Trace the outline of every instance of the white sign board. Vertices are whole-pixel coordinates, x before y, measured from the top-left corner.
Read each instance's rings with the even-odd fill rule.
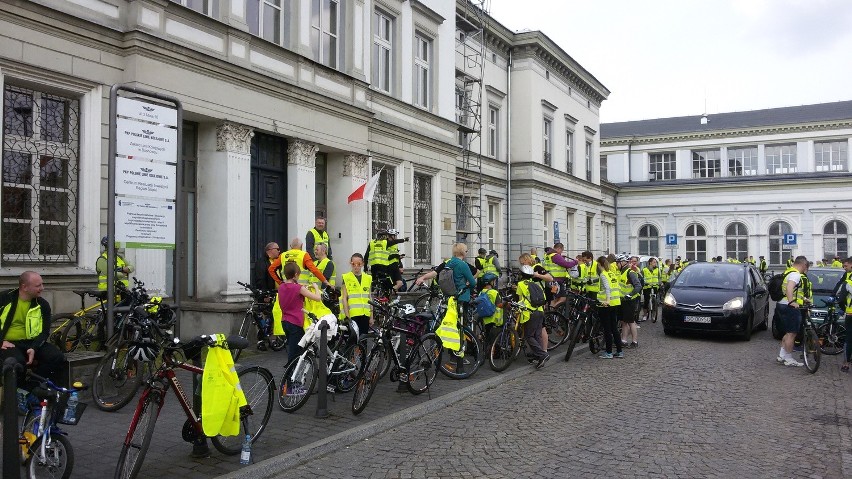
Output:
[[[120,118],[116,118],[116,154],[132,158],[139,157],[163,162],[176,163],[177,159],[177,129],[169,127]]]
[[[171,107],[162,106],[133,99],[124,97],[117,97],[117,114],[121,116],[168,126],[177,127],[177,110]]]
[[[125,248],[169,249],[175,249],[175,203],[166,201],[130,199],[118,197],[115,200],[115,241],[123,243]]]
[[[116,178],[116,194],[121,195],[138,196],[150,198],[176,200],[176,167],[172,165],[131,159],[116,158],[115,168]]]

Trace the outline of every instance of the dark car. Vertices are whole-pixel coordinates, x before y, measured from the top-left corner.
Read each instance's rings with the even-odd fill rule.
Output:
[[[744,340],[749,341],[753,330],[765,330],[768,324],[769,304],[770,300],[767,287],[758,270],[750,264],[736,263],[708,263],[701,262],[688,264],[677,277],[664,298],[662,308],[662,321],[665,334],[670,335],[680,331],[694,331],[736,333]]]
[[[810,315],[811,319],[816,326],[820,326],[827,315],[826,303],[827,304],[837,283],[843,279],[845,272],[842,268],[824,267],[811,267],[806,274],[811,282],[813,291],[813,306],[810,311]],[[783,334],[777,327],[779,323],[777,317],[777,312],[773,313],[772,330],[773,337],[780,340]],[[841,312],[841,317],[845,317],[845,313]]]

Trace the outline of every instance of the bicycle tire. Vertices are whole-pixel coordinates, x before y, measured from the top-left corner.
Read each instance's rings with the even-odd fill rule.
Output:
[[[360,343],[355,343],[348,346],[344,349],[343,358],[346,362],[340,366],[348,368],[350,364],[355,366],[353,371],[335,374],[335,392],[346,393],[352,391],[355,387],[366,357],[366,353]]]
[[[366,352],[372,350],[380,339],[381,339],[379,335],[372,331],[369,333],[362,335],[358,342],[362,344],[362,349]],[[379,379],[386,377],[390,369],[391,364],[391,360],[387,360],[382,363],[380,372]],[[386,352],[385,357],[388,358],[392,355],[391,346],[387,344],[386,345],[382,339],[382,347],[384,347]]]
[[[650,299],[650,305],[651,309],[649,313],[651,317],[651,322],[656,324],[658,317],[659,309],[659,300],[658,302],[659,295],[653,295]]]
[[[439,296],[435,296],[430,293],[424,293],[416,298],[414,304],[416,311],[427,311],[435,314],[439,305],[440,305],[441,300]]]
[[[544,326],[547,330],[548,336],[548,343],[547,350],[551,351],[565,343],[569,336],[570,330],[569,322],[565,316],[559,312],[554,310],[552,310],[545,313],[544,322]]]
[[[596,322],[592,327],[589,339],[589,349],[592,354],[596,354],[602,350],[603,336],[601,329],[600,324]]]
[[[303,359],[297,358],[289,363],[282,377],[279,389],[278,402],[282,410],[291,413],[296,411],[304,405],[308,400],[316,384],[318,375],[317,366],[317,361],[312,351],[307,351]],[[297,370],[298,366],[302,370]]]
[[[67,353],[75,351],[80,344],[80,340],[83,335],[83,327],[81,318],[75,318],[63,326],[59,334],[59,338],[57,342],[58,346],[62,352]]]
[[[128,343],[124,342],[115,347],[100,360],[93,373],[92,386],[92,394],[95,406],[104,411],[111,412],[119,410],[130,402],[142,384],[142,367],[139,362],[127,357]],[[113,359],[116,359],[113,367]]]
[[[73,313],[65,313],[52,316],[50,329],[51,331],[47,341],[57,346],[62,352],[68,352],[65,348],[65,346],[62,342],[62,332],[68,325],[76,321],[79,318]]]
[[[417,395],[427,391],[436,378],[438,366],[438,361],[441,355],[442,345],[440,338],[434,333],[427,333],[416,339],[414,344],[408,355],[405,366],[408,377],[407,385],[408,389],[412,394]]]
[[[474,375],[482,363],[480,359],[482,354],[481,347],[478,340],[470,330],[465,327],[463,333],[465,347],[462,356],[453,351],[443,348],[440,359],[439,368],[443,374],[452,379],[466,379]]]
[[[384,367],[383,363],[387,362],[387,354],[384,347],[380,347],[372,349],[364,365],[364,370],[357,381],[353,396],[352,409],[353,414],[357,415],[364,411],[369,402],[378,382],[381,378],[380,374],[380,370]]]
[[[821,357],[821,353],[816,332],[812,326],[806,326],[804,332],[802,340],[803,355],[805,366],[811,374],[815,373],[819,368]]]
[[[137,476],[141,468],[152,438],[160,408],[162,407],[161,398],[161,392],[155,389],[149,389],[147,394],[142,398],[137,406],[137,412],[133,414],[136,419],[130,426],[132,433],[128,433],[129,438],[125,438],[119,457],[114,476],[115,479],[132,479]]]
[[[513,328],[507,327],[503,327],[498,333],[491,344],[489,356],[489,365],[491,369],[497,372],[501,372],[507,369],[511,365],[515,358],[515,351],[518,346],[518,341],[517,334]]]
[[[847,332],[845,327],[846,326],[834,320],[822,324],[817,331],[819,347],[823,354],[832,355],[837,355],[844,351],[845,341]]]
[[[253,322],[252,313],[246,312],[244,316],[241,324],[237,334],[241,337],[247,339],[249,331]],[[232,358],[235,363],[237,362],[242,352],[242,349],[231,349]]]
[[[69,479],[72,473],[74,464],[74,458],[73,449],[69,439],[61,434],[49,434],[50,441],[46,448],[47,459],[43,462],[39,461],[38,456],[44,436],[39,437],[30,447],[30,453],[26,465],[27,473],[27,477],[31,479],[48,478],[54,478]]]
[[[264,431],[270,418],[275,400],[275,391],[274,378],[269,370],[260,366],[253,366],[244,368],[240,368],[238,372],[239,383],[245,395],[251,414],[243,416],[241,412],[240,433],[234,436],[224,436],[218,435],[211,438],[211,442],[217,450],[227,455],[236,455],[241,452],[243,440],[247,434],[251,436],[251,442],[255,443]]]
[[[567,348],[565,356],[564,361],[569,361],[572,355],[578,341],[579,336],[582,329],[585,328],[585,320],[578,316],[576,320],[572,321],[571,330]]]

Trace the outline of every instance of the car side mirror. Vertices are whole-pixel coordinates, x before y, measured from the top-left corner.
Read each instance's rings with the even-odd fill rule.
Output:
[[[762,285],[756,285],[754,289],[754,293],[757,295],[762,295],[767,293],[768,291],[767,287]]]

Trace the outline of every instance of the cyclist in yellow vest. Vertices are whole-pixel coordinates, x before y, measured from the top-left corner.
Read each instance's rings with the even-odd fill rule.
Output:
[[[336,267],[333,261],[327,257],[327,246],[324,244],[317,244],[314,248],[315,265],[327,280],[332,287],[336,287]],[[309,282],[316,283],[320,282],[314,274],[309,272],[310,276]]]
[[[488,251],[484,248],[479,248],[477,256],[474,261],[474,265],[477,271],[474,277],[478,278],[487,273],[490,273],[499,276],[499,271],[500,267],[497,252],[493,250]]]
[[[848,372],[850,368],[850,363],[852,359],[852,257],[842,260],[842,267],[845,272],[842,281],[836,286],[834,296],[838,297],[838,305],[845,308],[845,322],[846,332],[844,354],[844,362],[841,367],[841,371]]]
[[[364,255],[365,271],[369,271],[373,278],[373,283],[374,287],[381,282],[389,282],[392,288],[398,291],[402,284],[401,277],[398,266],[396,265],[397,259],[392,260],[390,255],[394,254],[398,255],[398,250],[394,251],[391,247],[409,241],[409,238],[397,239],[398,231],[394,229],[384,231],[379,231],[377,239],[371,240]]]
[[[327,248],[327,257],[332,258],[333,256],[329,236],[326,230],[326,219],[322,217],[317,217],[315,220],[315,227],[309,230],[306,235],[305,241],[306,251],[310,253],[313,261],[317,261],[317,257],[313,255],[315,246],[319,244],[325,244]]]
[[[624,358],[620,334],[617,328],[617,323],[621,301],[621,291],[615,278],[609,271],[609,265],[605,257],[601,256],[588,267],[599,279],[596,295],[598,315],[604,330],[605,350],[598,356],[603,359],[618,358]],[[616,347],[616,354],[612,353],[613,341]]]
[[[599,263],[595,261],[593,254],[589,251],[584,251],[581,255],[582,261],[579,280],[582,290],[589,299],[597,299],[601,289],[601,279]],[[607,263],[607,269],[604,271],[609,271],[609,261],[604,256],[603,258]]]
[[[651,291],[653,290],[660,301],[660,287],[662,280],[661,268],[659,267],[657,258],[652,257],[648,261],[646,267],[642,268],[642,275],[644,279],[643,294],[642,317],[641,321],[648,321],[649,306]],[[653,318],[655,322],[657,318]]]
[[[842,263],[840,260],[839,256],[835,256],[831,264],[831,267],[836,268],[840,268],[842,267]]]
[[[20,275],[18,289],[8,291],[0,295],[0,341],[3,345],[0,349],[0,357],[3,361],[10,357],[23,366],[33,364],[34,360],[38,363],[34,372],[41,376],[57,380],[64,361],[64,355],[57,347],[46,341],[50,332],[51,310],[49,303],[41,296],[44,288],[42,278],[37,272],[27,271]],[[25,384],[22,379],[18,385]]]
[[[639,297],[642,290],[640,279],[633,269],[633,265],[638,261],[638,257],[621,254],[616,257],[617,264],[619,271],[618,278],[618,283],[621,290],[621,314],[620,318],[623,322],[621,339],[623,345],[635,348],[638,347],[638,330],[636,321],[637,317]],[[629,336],[632,342],[627,342]]]
[[[793,260],[793,264],[784,273],[784,283],[783,287],[784,297],[776,303],[776,309],[780,320],[781,330],[784,334],[781,340],[779,354],[776,360],[786,366],[803,366],[803,363],[795,359],[792,355],[795,339],[800,330],[802,318],[802,314],[799,308],[804,307],[811,302],[808,294],[809,282],[806,275],[808,268],[808,259],[804,256],[798,256]]]
[[[533,307],[530,301],[530,282],[546,283],[553,280],[553,276],[548,273],[543,266],[533,264],[532,256],[526,253],[521,255],[518,260],[521,266],[521,274],[516,291],[520,303],[524,304],[527,309],[522,311],[518,323],[524,325],[524,335],[537,369],[543,367],[550,357],[547,351],[547,339],[543,324],[544,316],[543,307]]]
[[[101,243],[105,250],[96,261],[96,271],[98,275],[98,290],[107,290],[107,276],[108,272],[107,261],[108,253],[106,250],[109,242],[107,236],[103,236]],[[133,266],[126,261],[120,256],[116,249],[115,254],[115,273],[114,277],[115,281],[120,282],[126,287],[129,287],[128,275],[133,272]]]
[[[343,274],[342,279],[343,283],[341,299],[345,316],[356,323],[360,334],[365,334],[369,331],[372,315],[372,310],[369,303],[372,280],[372,276],[363,272],[363,255],[356,253],[351,256],[350,261],[351,271]]]
[[[570,271],[578,265],[578,261],[574,259],[569,260],[563,257],[564,248],[564,244],[557,242],[545,257],[545,267],[559,285],[559,289],[555,294],[551,304],[552,307],[557,307],[566,301],[569,288],[570,276]]]
[[[315,265],[308,254],[302,250],[303,244],[301,238],[293,238],[290,243],[290,249],[282,253],[269,265],[268,270],[269,274],[275,280],[276,285],[280,285],[283,281],[282,269],[285,264],[289,262],[293,262],[300,268],[300,272],[298,280],[299,284],[308,285],[313,277],[321,283],[329,287],[330,284],[324,275]]]

